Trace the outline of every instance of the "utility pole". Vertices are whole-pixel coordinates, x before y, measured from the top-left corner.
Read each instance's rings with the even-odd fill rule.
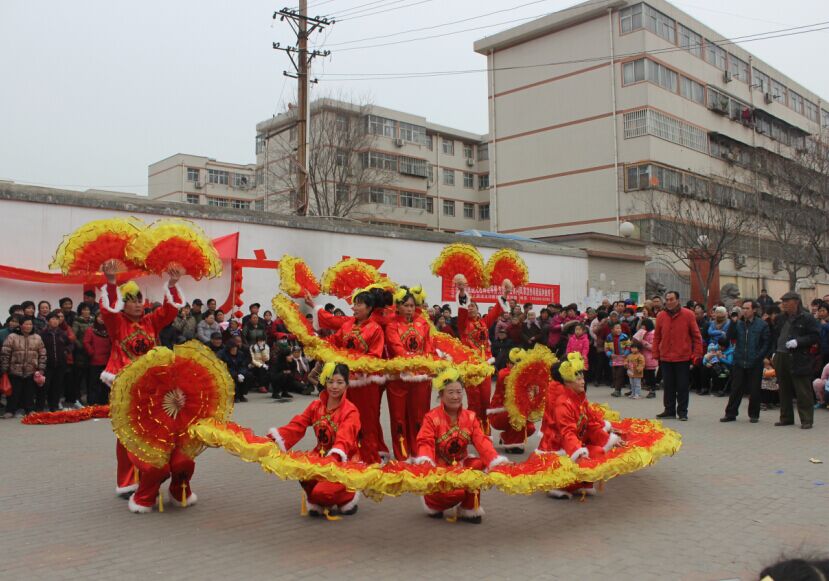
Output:
[[[308,189],[309,163],[308,147],[310,140],[310,112],[309,83],[318,83],[318,79],[309,79],[309,70],[311,61],[318,56],[329,56],[331,51],[308,51],[308,38],[310,34],[323,29],[326,25],[335,24],[333,20],[318,17],[307,17],[307,0],[299,0],[299,10],[284,8],[274,13],[273,18],[288,22],[297,38],[296,46],[281,47],[279,43],[273,43],[273,49],[284,51],[288,56],[293,66],[294,72],[283,71],[283,75],[297,79],[298,83],[297,152],[296,162],[297,170],[297,215],[307,215],[309,202]]]

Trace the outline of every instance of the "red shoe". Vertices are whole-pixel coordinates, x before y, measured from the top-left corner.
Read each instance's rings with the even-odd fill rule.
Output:
[[[266,394],[264,393],[268,393],[268,391],[266,387],[262,386],[259,389],[259,393]]]

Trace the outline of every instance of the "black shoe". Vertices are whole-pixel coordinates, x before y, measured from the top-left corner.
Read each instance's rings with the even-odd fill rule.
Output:
[[[459,520],[467,523],[474,524],[481,524],[482,522],[482,517],[480,516],[476,516],[464,517],[462,516],[457,519]]]
[[[632,394],[632,390],[629,390],[624,393],[625,397],[630,397]]]
[[[720,419],[719,421],[724,423],[727,422],[732,422],[736,421],[736,417],[726,416],[725,416],[721,418]]]
[[[750,423],[757,423],[759,422],[759,418],[750,418]]]
[[[289,392],[285,391],[280,396],[281,399],[293,399],[293,397]]]
[[[359,506],[355,505],[350,509],[346,511],[342,511],[340,515],[349,516],[356,514],[358,510]]]
[[[724,391],[721,391],[714,394],[718,397],[725,397],[729,395],[728,393]]]
[[[656,415],[656,418],[661,419],[676,419],[676,414],[669,413],[666,411],[664,411]]]
[[[647,399],[651,399],[656,397],[656,395],[655,391],[650,391],[646,397]]]
[[[525,450],[519,447],[506,447],[505,449],[505,453],[510,454],[523,454],[524,451]]]
[[[441,511],[442,512],[430,513],[426,514],[429,518],[436,519],[443,519],[444,515],[445,514]]]
[[[679,416],[678,419],[680,421],[688,421],[688,419],[687,415],[683,416]]]
[[[240,403],[241,402],[248,402],[248,400],[245,395],[241,396],[239,398]]]
[[[806,424],[801,424],[800,428],[804,430],[808,429],[812,429],[813,425],[812,423],[804,423]]]
[[[321,517],[322,515],[322,513],[316,510],[308,510],[308,516],[311,517]]]
[[[709,390],[700,390],[698,393],[698,395],[705,396],[709,395]]]
[[[611,395],[613,397],[621,397],[621,391],[619,390],[614,390]]]
[[[789,422],[777,421],[779,422],[775,422],[774,426],[778,427],[783,426],[789,426],[794,424],[794,422]]]

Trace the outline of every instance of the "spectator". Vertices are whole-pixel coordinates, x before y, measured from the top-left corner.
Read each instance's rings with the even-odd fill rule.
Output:
[[[31,301],[25,301],[20,305],[23,309],[23,317],[34,318],[35,316],[35,303]]]
[[[39,333],[46,328],[48,316],[52,311],[50,303],[47,301],[40,301],[38,304],[38,313],[34,321],[35,327],[35,331]]]
[[[812,346],[819,342],[819,327],[815,318],[803,309],[799,293],[789,291],[781,297],[783,314],[776,320],[776,329],[777,341],[773,361],[780,390],[780,419],[774,426],[794,425],[794,417],[792,399],[796,399],[802,429],[811,429],[813,424],[813,392],[811,388],[812,362],[810,351]]]
[[[83,300],[78,306],[77,311],[80,315],[81,308],[85,305],[89,307],[91,315],[94,318],[96,316],[99,309],[99,306],[96,300],[95,290],[88,290],[83,292]]]
[[[46,350],[47,359],[45,376],[46,382],[43,388],[36,390],[36,409],[44,409],[48,406],[49,411],[58,411],[61,398],[64,392],[67,369],[67,357],[73,344],[65,331],[60,327],[61,321],[58,311],[53,311],[47,315],[47,327],[40,333]],[[76,408],[84,407],[78,402],[66,402]]]
[[[560,314],[553,316],[549,329],[547,345],[554,352],[558,355],[563,354],[566,349],[567,339],[566,335],[569,328],[579,321],[576,311],[576,305],[571,304]]]
[[[583,323],[578,323],[575,327],[574,333],[569,336],[566,348],[566,354],[577,352],[581,354],[585,365],[585,371],[589,370],[589,358],[590,338],[587,329]]]
[[[655,317],[664,309],[663,304],[662,297],[658,295],[654,295],[651,299],[652,310]]]
[[[542,330],[544,341],[546,341],[546,338],[549,332],[549,326],[551,322],[551,313],[546,307],[541,309],[539,313],[538,320]]]
[[[543,343],[544,339],[543,331],[541,326],[534,311],[530,310],[526,312],[526,320],[522,327],[521,342],[525,349],[531,349],[539,342]]]
[[[626,358],[629,353],[629,336],[622,331],[622,324],[618,322],[611,327],[611,332],[607,335],[604,347],[606,355],[611,364],[612,386],[613,388],[612,397],[621,397],[621,390],[624,383],[626,372]]]
[[[221,332],[219,325],[215,320],[215,313],[212,311],[206,311],[202,320],[198,323],[196,333],[196,338],[204,344],[209,344],[211,336],[214,332]]]
[[[11,334],[4,342],[0,351],[0,373],[8,373],[9,379],[12,385],[12,393],[7,399],[7,404],[4,418],[21,417],[35,410],[36,372],[40,377],[46,371],[47,357],[46,351],[42,338],[34,332],[34,321],[30,316],[21,322],[20,329],[20,334]]]
[[[779,405],[779,387],[776,378],[776,373],[770,359],[766,357],[763,362],[763,377],[761,385],[761,410],[767,410],[775,408]],[[770,343],[774,346],[774,340]]]
[[[453,337],[457,338],[457,334],[453,327],[447,323],[447,318],[442,314],[438,319],[436,323],[436,327],[439,332],[445,333]]]
[[[192,305],[190,311],[190,315],[193,317],[197,324],[202,321],[203,315],[202,308],[204,303],[198,298],[192,301]]]
[[[727,336],[727,341],[735,343],[732,368],[731,395],[721,422],[735,421],[739,413],[739,408],[745,392],[749,393],[748,416],[752,424],[759,421],[762,385],[763,361],[771,346],[770,332],[767,324],[756,316],[757,301],[744,300],[742,304],[743,318],[730,326]]]
[[[195,317],[191,314],[191,307],[187,304],[180,309],[178,315],[171,325],[175,331],[178,338],[180,338],[185,341],[195,338],[198,322]]]
[[[0,330],[0,348],[10,334],[15,333],[19,334],[20,323],[22,320],[22,315],[12,315],[7,318],[5,326]]]
[[[829,363],[829,303],[822,301],[821,302],[818,309],[818,321],[820,324],[820,330],[819,334],[820,340],[820,358],[819,356],[820,363],[819,368]]]
[[[250,359],[245,350],[241,349],[238,340],[232,340],[219,354],[219,358],[226,364],[228,371],[234,382],[235,388],[234,402],[248,402],[246,397],[248,390],[248,377],[250,374]]]
[[[702,358],[702,339],[694,314],[690,311],[681,307],[679,293],[675,291],[669,291],[665,297],[665,309],[660,311],[657,317],[653,347],[653,357],[659,361],[664,385],[663,405],[665,410],[656,416],[662,418],[678,418],[682,421],[688,421],[689,377],[690,367],[694,361]]]
[[[509,324],[507,328],[508,337],[514,346],[521,347],[523,344],[523,321],[522,316],[512,316]]]
[[[211,338],[210,342],[207,346],[217,355],[224,347],[223,339],[222,334],[218,332],[211,333]]]
[[[216,312],[217,308],[216,300],[214,298],[209,298],[206,303],[206,309],[209,310]]]
[[[249,307],[249,314],[243,317],[242,324],[242,328],[246,327],[252,315],[257,315],[258,318],[261,305],[258,303],[252,303]]]
[[[292,375],[295,386],[301,386],[303,395],[313,395],[314,389],[308,382],[312,367],[312,363],[304,355],[302,349],[299,345],[295,345],[292,349],[292,358],[293,370]]]
[[[297,387],[294,384],[293,371],[294,373],[293,357],[292,352],[288,349],[284,347],[274,348],[274,355],[271,366],[272,373],[271,374],[272,398],[283,401],[287,401],[293,398],[290,391],[296,391]]]
[[[96,315],[93,324],[84,334],[83,345],[88,358],[89,367],[88,372],[87,405],[105,405],[109,403],[109,397],[110,387],[101,380],[101,375],[108,362],[111,349],[111,341],[104,323],[103,316],[99,311]]]
[[[635,340],[630,343],[630,352],[626,358],[626,364],[627,374],[630,380],[631,392],[629,396],[633,399],[640,399],[641,395],[641,385],[644,374],[645,362],[644,356],[641,352],[642,344]]]
[[[223,341],[226,344],[236,337],[239,337],[241,340],[241,329],[238,320],[234,319],[230,319],[229,324],[227,329],[222,333]]]
[[[225,321],[225,316],[224,312],[220,310],[215,310],[215,319],[219,326],[222,331],[227,328],[228,324],[226,320]]]
[[[824,367],[819,378],[815,379],[813,382],[813,387],[817,402],[815,408],[825,408],[827,403],[826,391],[827,385],[829,382],[829,364],[824,366]]]
[[[592,369],[592,377],[595,386],[606,384],[610,384],[611,380],[610,371],[610,364],[605,352],[605,338],[610,332],[609,327],[605,324],[609,317],[605,311],[600,310],[594,320],[591,324],[590,329],[594,344],[594,361],[590,365]]]
[[[717,342],[712,342],[708,345],[707,352],[703,359],[705,390],[700,394],[704,395],[708,393],[709,389],[714,396],[723,397],[726,393],[731,373],[731,357],[733,354],[733,349],[726,350],[729,344],[724,337]]]
[[[88,305],[83,302],[79,307],[72,329],[74,336],[72,374],[70,381],[73,391],[79,398],[81,393],[87,392],[87,402],[89,402],[89,393],[90,389],[89,374],[89,358],[84,347],[84,342],[85,336],[88,331],[95,323]]]
[[[725,338],[731,322],[729,318],[727,309],[723,306],[718,306],[713,309],[713,320],[711,320],[702,335],[703,339],[708,343],[718,344],[721,338]]]
[[[260,319],[257,313],[252,313],[248,318],[246,323],[243,323],[242,332],[243,343],[251,346],[257,343],[260,339],[267,340],[266,328],[264,324]]]
[[[68,297],[63,297],[58,302],[60,310],[62,311],[66,324],[71,327],[73,325],[76,314],[73,309],[74,307],[72,299]]]
[[[268,389],[270,385],[268,369],[271,357],[270,353],[270,349],[267,344],[264,334],[256,337],[255,341],[249,348],[251,360],[252,370],[251,374],[254,388],[259,388],[259,393],[268,393]]]
[[[517,345],[508,337],[508,330],[506,326],[501,326],[496,329],[495,339],[491,344],[491,349],[492,355],[495,360],[494,365],[496,373],[505,367],[509,364],[509,351]]]
[[[633,337],[633,340],[638,341],[641,346],[640,351],[644,357],[645,361],[645,366],[643,374],[643,385],[648,392],[647,399],[655,398],[656,384],[656,374],[659,364],[653,355],[653,346],[655,325],[653,320],[649,318],[644,318],[639,329]]]

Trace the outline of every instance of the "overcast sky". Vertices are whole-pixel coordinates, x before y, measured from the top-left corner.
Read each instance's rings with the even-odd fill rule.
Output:
[[[281,110],[295,92],[295,82],[281,74],[289,65],[285,54],[271,49],[271,42],[291,43],[288,25],[272,19],[273,11],[285,5],[260,0],[146,0],[130,3],[107,0],[1,0],[0,15],[0,179],[75,189],[97,188],[147,193],[147,165],[180,151],[238,163],[254,163],[255,124]],[[435,71],[486,68],[486,59],[472,51],[472,41],[520,23],[507,21],[538,16],[578,3],[570,0],[547,0],[464,23],[377,40],[361,39],[437,25],[532,2],[529,0],[333,0],[310,0],[310,13],[341,15],[341,21],[314,37],[332,56],[318,61],[313,70],[317,75]],[[416,79],[331,81],[330,76],[314,88],[313,95],[336,93],[425,116],[433,122],[481,133],[487,132],[486,73]],[[692,0],[673,3],[728,38],[829,21],[829,2],[822,0]],[[743,47],[823,97],[829,97],[829,68],[826,64],[829,30],[750,43]],[[485,26],[493,26],[426,40],[373,48],[364,46]]]

